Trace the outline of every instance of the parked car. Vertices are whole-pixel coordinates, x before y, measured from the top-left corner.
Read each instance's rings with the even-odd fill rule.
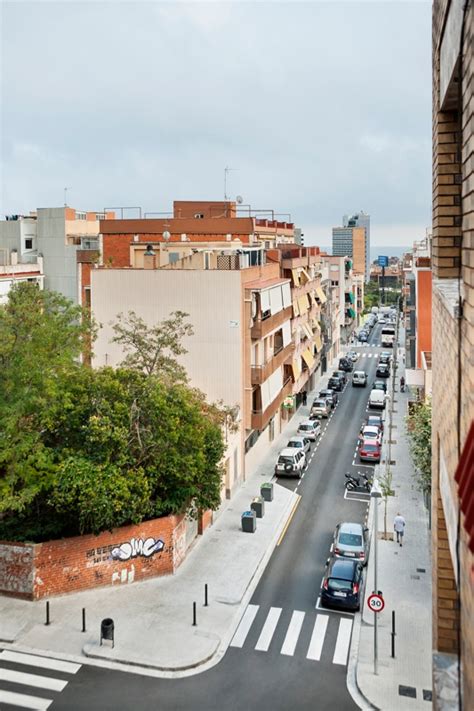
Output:
[[[340,370],[337,370],[332,373],[332,377],[340,377],[345,385],[347,381],[347,377],[345,372],[339,369]]]
[[[306,439],[313,441],[321,434],[321,425],[319,421],[315,420],[309,420],[309,419],[300,423],[297,430],[297,434]]]
[[[338,395],[336,391],[328,388],[328,389],[321,390],[319,394],[319,397],[331,399],[333,408],[337,404],[338,400]]]
[[[328,418],[330,413],[331,408],[326,399],[318,399],[313,402],[310,415],[310,419],[319,418]]]
[[[360,435],[361,439],[366,440],[372,440],[376,441],[381,445],[382,439],[382,433],[378,427],[368,425],[364,425],[362,429]]]
[[[386,320],[384,316],[379,316],[377,320],[377,323],[380,324],[385,324],[386,322]]]
[[[355,387],[366,387],[367,383],[367,375],[365,371],[361,371],[357,370],[359,371],[354,371],[352,378],[352,386]]]
[[[354,363],[357,362],[357,361],[359,357],[359,353],[356,351],[350,351],[346,353],[346,357]]]
[[[292,448],[301,449],[306,455],[310,450],[310,446],[311,444],[310,439],[303,436],[294,436],[290,438],[287,444],[287,448]]]
[[[389,365],[383,363],[379,363],[376,370],[376,376],[379,377],[388,378],[390,374],[390,372]]]
[[[368,539],[367,535],[370,530],[359,523],[344,522],[337,525],[335,530],[333,542],[332,555],[338,558],[350,558],[357,559],[365,565],[367,564],[368,554]]]
[[[280,476],[280,475],[295,476],[300,478],[306,466],[306,455],[300,449],[290,448],[284,448],[280,453],[275,468],[275,475]]]
[[[367,342],[368,338],[368,335],[366,331],[362,331],[358,334],[358,338],[359,342]]]
[[[385,380],[375,380],[372,387],[374,389],[382,390],[385,394],[387,390],[387,384]]]
[[[377,427],[381,432],[383,435],[384,429],[384,424],[381,415],[369,415],[366,422],[366,425],[369,426]]]
[[[339,360],[339,365],[338,363],[339,370],[346,372],[351,372],[353,369],[353,364],[351,360],[347,358],[342,358],[340,359]]]
[[[375,388],[373,388],[369,396],[369,400],[368,402],[369,408],[380,409],[385,409],[385,391]]]
[[[391,360],[391,356],[385,352],[384,352],[380,354],[378,364],[384,364],[389,365]]]
[[[356,560],[344,560],[335,557],[330,560],[322,583],[320,600],[322,606],[329,607],[336,607],[351,610],[360,610],[361,593],[363,570],[362,564]]]
[[[335,407],[334,406],[333,400],[330,396],[323,394],[320,393],[313,403],[313,405],[316,400],[325,400],[328,406],[331,410]]]
[[[328,388],[329,388],[338,392],[343,390],[344,385],[343,381],[339,378],[331,377],[328,382]]]
[[[361,461],[370,461],[375,463],[379,463],[381,458],[381,447],[380,443],[376,440],[370,439],[363,439],[360,443],[358,449],[359,457]]]

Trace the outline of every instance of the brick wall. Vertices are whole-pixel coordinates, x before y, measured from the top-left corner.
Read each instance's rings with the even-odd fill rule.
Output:
[[[152,577],[173,573],[184,559],[186,554],[185,525],[184,516],[169,516],[101,533],[97,536],[87,535],[50,541],[38,544],[20,544],[4,542],[0,544],[0,592],[30,599],[36,599],[103,586],[127,584]]]

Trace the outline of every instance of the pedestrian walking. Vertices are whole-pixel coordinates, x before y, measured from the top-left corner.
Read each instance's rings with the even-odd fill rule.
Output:
[[[305,407],[307,404],[307,392],[305,391],[303,391],[302,396],[302,402]]]
[[[396,534],[396,541],[402,548],[404,532],[406,524],[405,520],[401,514],[398,512],[394,519],[394,530]]]

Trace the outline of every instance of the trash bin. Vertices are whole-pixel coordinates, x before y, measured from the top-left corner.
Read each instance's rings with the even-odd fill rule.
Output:
[[[114,647],[114,621],[110,618],[106,618],[102,620],[101,624],[100,645],[102,645],[102,639],[110,640],[112,643],[112,647]]]
[[[256,513],[256,517],[259,518],[263,518],[264,514],[264,506],[265,506],[263,498],[259,496],[254,498],[251,503],[251,509]]]
[[[264,501],[271,502],[273,499],[273,483],[269,482],[262,484],[260,489],[261,495],[264,500]]]
[[[250,511],[246,511],[242,513],[241,522],[243,532],[248,532],[253,533],[256,529],[256,515],[255,511],[251,510]]]

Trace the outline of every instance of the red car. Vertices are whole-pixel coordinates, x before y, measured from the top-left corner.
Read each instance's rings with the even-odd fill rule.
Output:
[[[360,442],[358,451],[359,455],[361,461],[370,461],[376,463],[380,463],[381,453],[381,447],[380,443],[376,440],[372,439],[367,439]]]

